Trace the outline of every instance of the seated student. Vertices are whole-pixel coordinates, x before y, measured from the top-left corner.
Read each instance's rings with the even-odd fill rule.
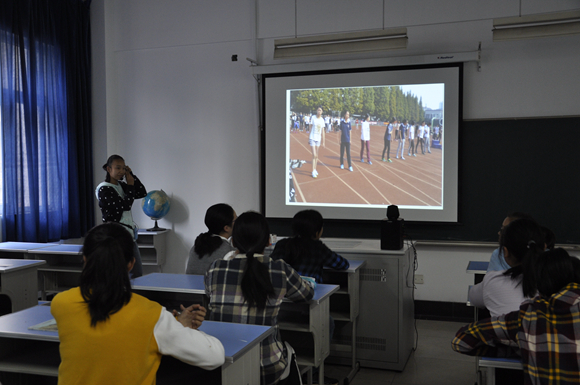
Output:
[[[186,270],[186,274],[204,275],[211,264],[217,259],[223,259],[225,255],[235,250],[229,240],[232,234],[233,224],[237,216],[235,210],[229,205],[224,203],[220,203],[214,205],[207,209],[204,222],[208,229],[208,232],[202,233],[196,238],[194,245],[190,251]]]
[[[232,235],[232,242],[239,252],[232,260],[215,260],[206,274],[205,281],[206,294],[210,297],[209,307],[211,320],[217,321],[276,326],[282,300],[286,298],[294,302],[311,300],[315,291],[304,281],[292,267],[283,261],[274,261],[262,254],[269,241],[269,228],[266,220],[261,214],[254,212],[245,212],[237,218]],[[287,365],[287,355],[285,347],[274,333],[261,343],[261,385],[277,384]]]
[[[535,285],[540,295],[521,304],[519,311],[514,311],[504,315],[472,323],[461,328],[452,342],[452,348],[457,352],[473,355],[482,354],[507,344],[519,346],[524,372],[524,384],[556,385],[561,384],[577,384],[580,377],[580,333],[578,332],[580,323],[580,262],[577,258],[569,256],[565,250],[558,248],[541,253],[536,261],[531,285]]]
[[[329,249],[320,239],[323,232],[323,217],[317,210],[304,210],[295,214],[292,221],[292,229],[294,237],[281,240],[277,242],[275,248],[270,256],[274,260],[282,259],[293,267],[300,275],[314,278],[317,283],[323,283],[322,271],[324,267],[340,270],[345,270],[349,268],[349,261]],[[334,319],[330,316],[329,325],[329,335],[332,340],[335,325]],[[337,384],[338,380],[329,377],[325,377],[325,384]],[[313,372],[315,380],[318,380],[317,369]]]
[[[501,250],[502,249],[498,248],[493,251],[488,267],[487,272],[494,271],[504,271],[510,269],[510,266],[506,262],[503,255],[501,254]],[[500,235],[502,229],[509,224],[513,220],[526,218],[527,219],[533,219],[530,215],[520,212],[512,212],[507,215],[502,224],[499,232],[498,230],[498,235]]]
[[[55,319],[59,332],[61,361],[58,379],[59,385],[76,384],[154,384],[162,355],[170,355],[186,363],[210,370],[218,367],[225,362],[224,348],[218,339],[192,328],[200,325],[205,315],[205,310],[197,304],[184,309],[177,318],[160,305],[137,294],[132,294],[129,273],[135,262],[133,255],[133,239],[123,226],[115,223],[105,223],[90,230],[84,242],[83,249],[84,266],[80,277],[80,286],[56,295],[51,304],[51,312]]]
[[[277,242],[275,248],[270,256],[274,260],[282,259],[293,267],[300,275],[314,278],[317,283],[323,283],[322,275],[323,267],[326,267],[338,270],[344,270],[349,268],[349,261],[331,250],[320,240],[323,230],[323,217],[318,211],[312,210],[303,210],[294,215],[292,222],[292,230],[295,237],[283,239]]]
[[[535,221],[528,219],[518,219],[511,222],[501,230],[500,235],[499,249],[503,250],[502,254],[510,268],[505,271],[489,271],[480,283],[471,287],[469,291],[469,300],[474,306],[487,308],[492,316],[496,316],[517,310],[522,302],[527,298],[533,297],[536,293],[535,288],[526,286],[523,282],[523,273],[530,270],[536,255],[544,251],[544,235],[541,228]]]

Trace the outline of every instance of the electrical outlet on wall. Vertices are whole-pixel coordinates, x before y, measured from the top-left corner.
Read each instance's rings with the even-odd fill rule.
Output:
[[[424,276],[422,275],[415,275],[414,279],[414,283],[417,284],[424,284]]]

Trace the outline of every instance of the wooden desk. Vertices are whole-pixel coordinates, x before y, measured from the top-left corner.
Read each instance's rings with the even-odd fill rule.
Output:
[[[32,258],[46,260],[47,264],[39,269],[39,277],[41,288],[41,296],[44,301],[47,294],[54,294],[78,286],[80,275],[83,267],[82,254],[82,245],[72,244],[56,244],[37,249],[32,249],[28,251]]]
[[[489,263],[490,262],[480,261],[470,261],[466,270],[466,273],[478,274],[482,274],[484,275],[486,274]]]
[[[160,273],[153,273],[131,280],[133,291],[149,299],[157,302],[169,309],[180,309],[179,305],[188,306],[192,304],[201,304],[207,308],[209,299],[205,294],[204,276],[200,275]]]
[[[331,356],[338,353],[345,352],[351,355],[351,370],[347,376],[348,382],[350,383],[358,371],[360,366],[357,360],[356,351],[356,341],[357,321],[359,313],[360,293],[360,272],[367,262],[363,260],[349,260],[349,268],[345,270],[324,269],[323,274],[323,281],[329,284],[338,284],[340,288],[330,299],[330,314],[335,321],[349,323],[351,328],[351,340],[336,340],[331,341]]]
[[[14,242],[11,241],[7,242],[0,242],[0,258],[19,259],[29,259],[29,251],[35,249],[51,246],[56,244],[39,243],[21,242]]]
[[[486,369],[486,378],[485,385],[495,385],[496,378],[495,373],[495,368],[501,368],[517,370],[523,370],[523,366],[520,359],[501,358],[479,357],[478,356],[479,366]],[[483,381],[479,381],[479,385],[482,385]]]
[[[11,312],[15,312],[21,310],[38,305],[38,275],[37,271],[41,265],[45,265],[45,261],[36,260],[14,259],[0,259],[0,294],[6,295],[11,300]]]
[[[54,318],[50,313],[50,306],[40,305],[19,312],[0,317],[0,371],[14,373],[33,374],[57,378],[60,361],[58,332],[31,330],[27,328]],[[260,342],[269,335],[275,332],[275,327],[226,323],[205,321],[199,329],[218,338],[224,346],[226,358],[226,362],[221,368],[221,384],[260,384]],[[163,382],[163,378],[158,378],[158,383]]]
[[[486,274],[489,262],[483,261],[470,261],[467,266],[466,273],[470,274],[474,274],[474,285],[482,282],[483,278]],[[488,318],[490,315],[488,309],[483,309],[479,310],[475,305],[474,308],[474,319],[476,320],[481,319],[480,311],[482,312],[483,318]],[[469,286],[468,291],[467,306],[472,306],[469,297],[469,291],[472,286]]]
[[[474,284],[480,283],[487,272],[487,267],[488,269],[489,262],[481,261],[470,261],[466,270],[466,273],[470,274],[474,274]]]
[[[71,244],[48,243],[14,242],[2,242],[0,246],[0,258],[32,259],[47,260],[47,265],[39,269],[39,285],[42,291],[42,298],[46,300],[46,294],[54,294],[78,285],[78,281],[83,266],[81,249],[83,245]],[[166,238],[168,230],[156,231],[139,230],[139,238],[137,242],[141,255],[144,272],[148,272],[161,270],[162,266],[165,262]]]
[[[302,366],[315,367],[320,367],[319,376],[323,384],[324,370],[324,359],[330,354],[329,321],[329,301],[330,295],[339,290],[339,286],[321,284],[316,287],[314,298],[306,303],[283,302],[278,317],[278,324],[282,338],[288,340],[296,351],[298,364]],[[172,308],[178,306],[180,302],[170,302],[179,301],[185,305],[204,302],[205,292],[204,277],[200,275],[154,273],[146,276],[138,277],[132,281],[134,291],[152,300],[163,299],[165,303],[159,302]]]
[[[469,274],[474,274],[474,284],[480,283],[487,272],[489,261],[470,261],[465,272]],[[476,375],[476,384],[482,385],[483,378],[483,374],[480,368],[482,366],[487,366],[484,364],[492,365],[496,359],[491,358],[482,365],[481,364],[482,358],[476,357],[475,361]],[[469,292],[472,286],[471,284],[468,289],[467,306],[473,306],[474,310],[474,321],[480,320],[480,309],[472,304],[469,297]],[[488,369],[487,372],[488,378],[493,375],[493,380],[492,384],[495,383],[495,369]],[[490,315],[488,309],[481,309],[485,318]]]

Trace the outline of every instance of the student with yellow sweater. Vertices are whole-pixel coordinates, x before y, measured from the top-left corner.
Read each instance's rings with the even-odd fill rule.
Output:
[[[51,305],[51,311],[56,321],[59,334],[61,363],[59,369],[59,385],[78,384],[86,385],[112,383],[128,385],[155,384],[157,371],[162,355],[170,355],[184,362],[209,370],[216,368],[225,363],[224,348],[218,339],[195,329],[199,326],[205,315],[205,309],[196,304],[182,310],[181,314],[173,315],[160,305],[132,292],[128,273],[136,262],[133,256],[133,240],[123,226],[115,223],[105,223],[94,228],[88,233],[83,246],[84,267],[81,275],[80,286],[58,294],[54,298]]]

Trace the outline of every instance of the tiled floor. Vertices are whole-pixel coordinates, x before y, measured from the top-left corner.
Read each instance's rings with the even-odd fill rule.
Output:
[[[350,384],[357,385],[473,385],[475,381],[475,358],[462,355],[453,351],[450,342],[457,331],[464,323],[437,321],[417,320],[418,340],[418,346],[416,351],[412,353],[403,372],[396,372],[377,369],[361,368]],[[350,371],[348,367],[332,365],[325,365],[326,374],[331,377],[339,379],[342,385],[344,376]]]

